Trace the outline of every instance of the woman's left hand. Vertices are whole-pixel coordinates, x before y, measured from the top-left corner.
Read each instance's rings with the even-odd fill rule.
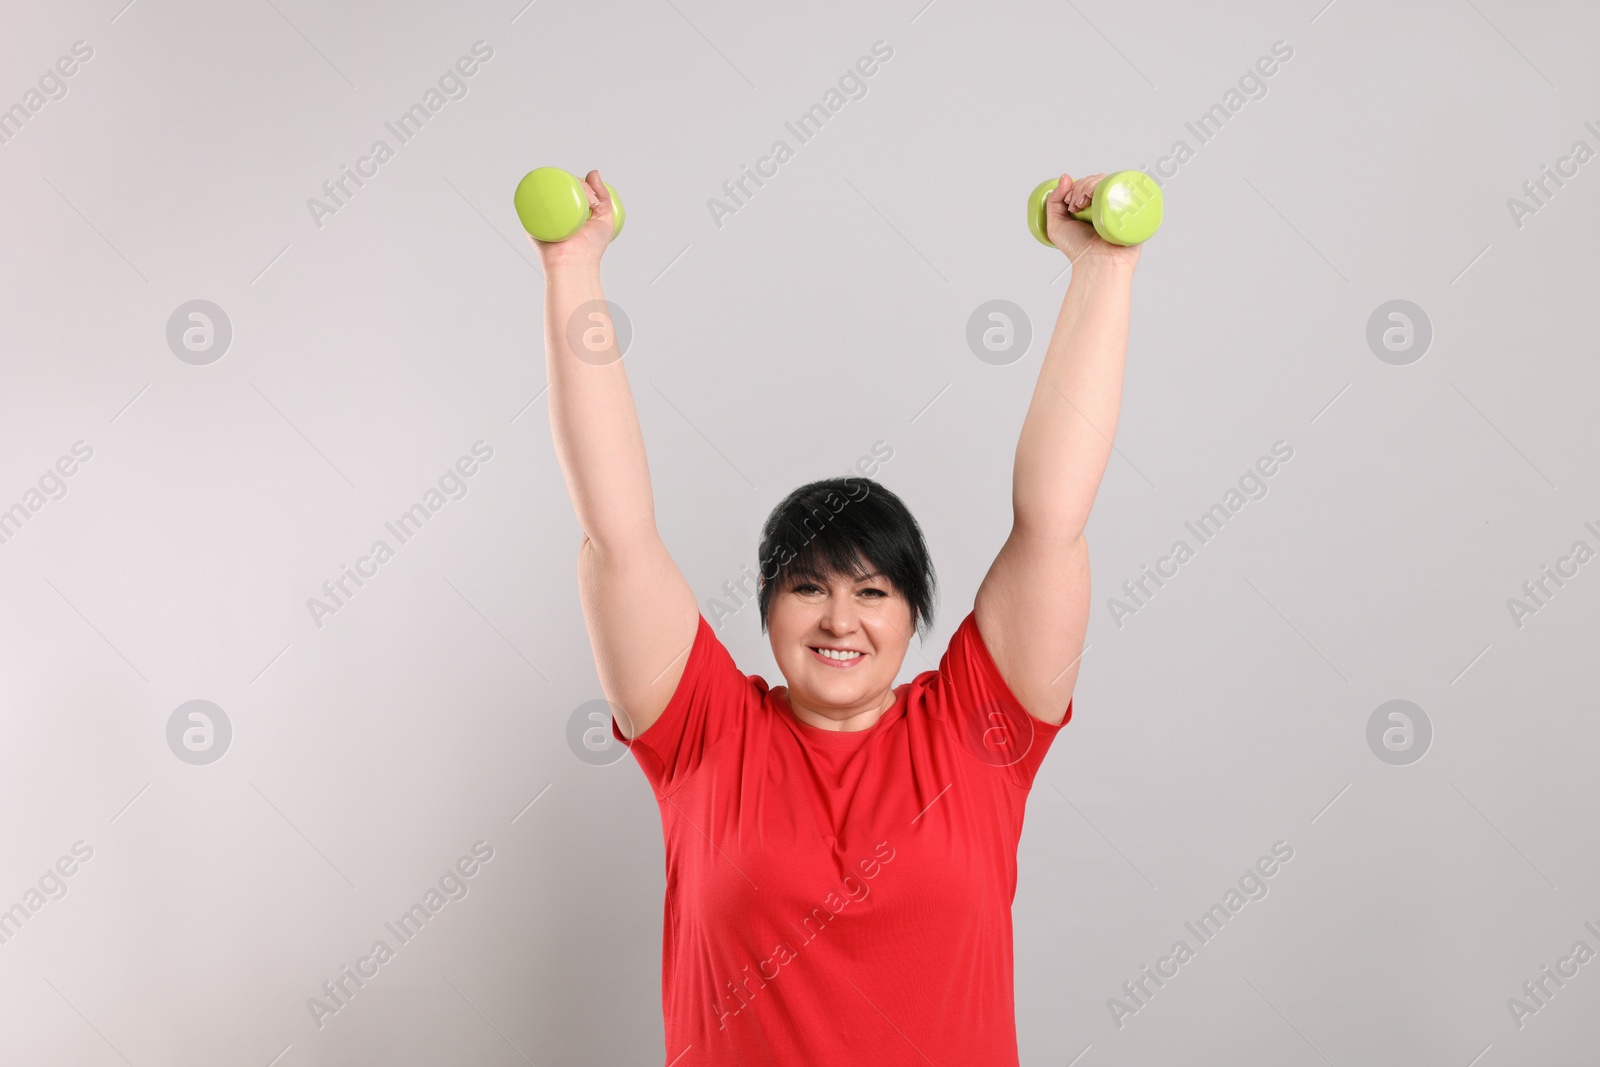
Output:
[[[1130,265],[1137,260],[1141,245],[1126,246],[1111,244],[1100,237],[1091,223],[1072,218],[1069,212],[1085,210],[1089,207],[1094,189],[1107,174],[1101,173],[1074,180],[1067,174],[1061,175],[1056,188],[1047,195],[1045,205],[1047,235],[1055,246],[1064,252],[1074,264],[1085,255],[1127,261]]]

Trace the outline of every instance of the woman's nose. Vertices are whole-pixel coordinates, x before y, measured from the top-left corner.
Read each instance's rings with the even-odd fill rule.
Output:
[[[858,627],[859,609],[848,596],[830,598],[824,609],[822,620],[823,627],[837,636],[854,632]]]

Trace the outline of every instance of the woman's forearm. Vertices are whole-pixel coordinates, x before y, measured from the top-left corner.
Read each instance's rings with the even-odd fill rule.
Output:
[[[1091,252],[1080,257],[1074,267],[1019,438],[1014,467],[1013,492],[1014,522],[1069,541],[1081,536],[1109,458],[1118,421],[1128,335],[1134,259],[1123,255],[1103,256]]]
[[[551,428],[556,454],[579,522],[588,538],[600,549],[655,533],[652,491],[643,439],[631,392],[604,300],[598,260],[551,260],[546,261],[544,325]]]

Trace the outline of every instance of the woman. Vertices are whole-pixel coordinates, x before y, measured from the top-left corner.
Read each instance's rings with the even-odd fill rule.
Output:
[[[894,688],[913,631],[929,627],[934,577],[919,527],[896,495],[869,479],[839,478],[800,487],[776,508],[762,533],[760,614],[786,687],[738,672],[657,533],[646,455],[626,376],[608,330],[598,265],[613,232],[611,200],[597,170],[586,177],[594,217],[567,242],[535,243],[546,270],[545,329],[553,443],[584,535],[579,552],[580,594],[601,684],[616,712],[613,727],[649,778],[661,810],[667,870],[662,973],[666,1063],[975,1067],[1017,1063],[1010,916],[1026,793],[1052,740],[1068,719],[1088,617],[1090,578],[1084,529],[1116,432],[1137,247],[1110,246],[1067,211],[1083,209],[1101,176],[1060,180],[1048,200],[1048,237],[1074,263],[1070,282],[1020,434],[1013,471],[1013,527],[936,669]]]

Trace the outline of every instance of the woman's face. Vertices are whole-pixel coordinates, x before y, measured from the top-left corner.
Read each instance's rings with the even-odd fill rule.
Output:
[[[843,575],[792,579],[774,592],[768,608],[768,632],[777,663],[786,680],[790,706],[801,721],[826,728],[867,728],[892,701],[892,685],[903,661],[912,634],[909,602],[885,579],[874,572],[858,579]],[[846,656],[830,656],[821,650],[841,650]],[[849,721],[866,715],[859,724]]]

